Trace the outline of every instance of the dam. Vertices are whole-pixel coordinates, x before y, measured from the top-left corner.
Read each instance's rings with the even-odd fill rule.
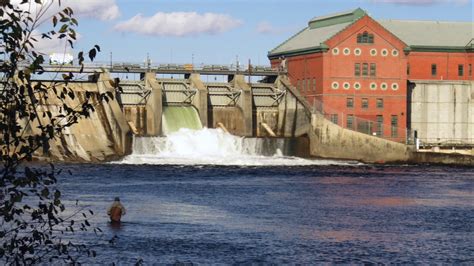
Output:
[[[264,154],[272,156],[280,153],[284,156],[313,157],[332,159],[353,160],[367,162],[408,162],[414,158],[421,161],[429,159],[414,152],[414,146],[396,142],[346,129],[326,119],[324,115],[313,109],[292,85],[284,72],[266,69],[261,71],[247,72],[224,70],[168,70],[164,72],[158,69],[102,69],[85,69],[89,75],[88,81],[72,84],[79,90],[87,90],[91,92],[100,92],[109,91],[115,95],[116,100],[109,103],[95,103],[100,107],[92,122],[81,121],[67,132],[65,137],[66,141],[53,145],[52,157],[62,160],[99,161],[122,158],[128,155],[148,155],[150,150],[142,149],[155,145],[169,145],[169,143],[158,144],[155,138],[179,133],[182,128],[196,130],[219,129],[211,132],[217,138],[224,133],[243,139],[244,144],[240,144],[237,149],[241,149],[254,139],[270,148],[259,147],[260,151],[246,151],[246,155]],[[140,77],[135,80],[120,80],[118,92],[110,85],[110,81],[116,79],[118,73],[134,73]],[[220,75],[221,82],[213,81],[204,81],[207,75]],[[206,144],[204,134],[191,136],[195,139],[203,138],[202,142]],[[462,164],[472,164],[472,159],[463,158]],[[159,77],[160,74],[176,73],[168,78]],[[51,67],[45,71],[60,71],[56,68]],[[75,68],[66,67],[61,71],[71,71]],[[256,82],[251,81],[250,76],[260,79]]]

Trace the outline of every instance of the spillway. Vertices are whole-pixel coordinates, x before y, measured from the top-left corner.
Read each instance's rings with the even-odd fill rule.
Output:
[[[187,128],[182,128],[177,131],[170,133],[164,137],[135,137],[133,147],[133,153],[117,163],[132,164],[180,165],[224,165],[255,166],[288,165],[288,166],[311,165],[347,164],[347,162],[343,162],[328,160],[312,160],[289,156],[287,156],[288,147],[287,140],[283,139],[263,139],[238,137],[225,132],[220,129],[211,129],[205,128],[196,130]]]
[[[164,135],[168,135],[172,133],[176,132],[182,128],[185,128],[197,130],[202,129],[202,125],[197,111],[193,106],[163,106],[162,121],[163,125],[162,129]]]

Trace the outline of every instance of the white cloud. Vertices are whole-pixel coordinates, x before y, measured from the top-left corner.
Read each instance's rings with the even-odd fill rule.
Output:
[[[71,7],[77,17],[87,17],[102,20],[112,20],[118,18],[120,15],[120,11],[118,6],[115,0],[62,0],[60,7],[57,0],[43,0],[41,6],[40,4],[32,3],[20,4],[21,0],[13,0],[11,3],[20,7],[24,10],[28,10],[34,14],[37,14],[40,10],[41,7],[45,7],[50,5],[50,7],[44,16],[46,18],[52,16],[59,11],[67,7]]]
[[[135,32],[140,34],[156,36],[185,36],[203,34],[216,34],[225,32],[241,25],[243,23],[239,20],[235,19],[228,15],[223,14],[209,13],[199,14],[195,12],[175,12],[167,13],[159,12],[150,17],[145,17],[140,14],[138,14],[130,19],[119,23],[115,26],[115,30],[125,32]]]
[[[455,4],[462,5],[469,4],[471,0],[374,0],[374,2],[385,3],[389,3],[403,5],[430,5],[442,3]]]
[[[118,18],[120,15],[120,11],[118,6],[114,0],[67,0],[63,2],[63,6],[68,6],[72,8],[79,16],[83,16],[100,19],[101,20],[112,20]]]
[[[274,26],[270,23],[266,21],[265,21],[258,23],[256,30],[258,33],[265,34],[278,34],[287,31],[287,29],[283,28],[279,28]]]

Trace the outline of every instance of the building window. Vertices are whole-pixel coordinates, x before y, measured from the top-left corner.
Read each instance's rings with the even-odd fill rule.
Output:
[[[383,115],[377,115],[376,118],[377,127],[376,134],[378,136],[383,137]]]
[[[382,49],[381,53],[383,57],[384,56],[387,56],[388,54],[388,50],[386,49]]]
[[[376,63],[371,63],[370,66],[370,76],[376,76]]]
[[[395,91],[399,89],[398,83],[392,83],[391,87],[393,91],[394,90]]]
[[[407,75],[410,75],[410,64],[407,64]]]
[[[306,82],[306,89],[308,92],[311,91],[311,79],[307,79]]]
[[[355,63],[354,70],[355,77],[356,76],[360,76],[360,63]]]
[[[432,64],[431,67],[431,74],[432,76],[436,76],[437,74],[437,66],[436,64]]]
[[[330,117],[331,122],[335,124],[338,124],[338,114],[331,114]]]
[[[332,51],[333,55],[338,55],[339,53],[339,49],[337,48],[333,48]]]
[[[332,89],[337,90],[339,87],[339,83],[337,82],[333,82],[331,85]]]
[[[347,98],[346,104],[347,108],[353,108],[354,106],[354,98]]]
[[[398,56],[399,54],[398,50],[394,49],[392,51],[392,56]]]
[[[357,43],[374,43],[374,38],[373,34],[369,34],[369,33],[365,31],[366,32],[360,33],[357,36]]]
[[[397,133],[398,125],[398,116],[396,115],[392,115],[391,118],[391,137],[394,138],[398,137],[398,131]]]
[[[458,66],[458,76],[462,77],[464,74],[464,65],[460,64]]]
[[[355,82],[354,85],[354,89],[356,90],[360,90],[361,86],[359,82]]]
[[[364,76],[368,76],[368,63],[363,63],[362,74]]]
[[[364,109],[368,109],[369,105],[368,98],[362,98],[361,107]]]
[[[313,91],[316,91],[316,80],[317,79],[313,78]]]
[[[472,64],[469,64],[468,67],[468,75],[471,76],[472,76]]]
[[[344,48],[343,50],[343,54],[346,55],[350,55],[350,49],[348,48]]]
[[[382,109],[384,108],[384,102],[382,98],[377,98],[376,101],[376,107]]]
[[[372,90],[376,90],[377,88],[377,84],[375,82],[371,82],[373,83],[370,83],[370,89]]]
[[[353,115],[347,115],[347,128],[349,129],[353,129],[354,127],[353,128],[354,124],[354,119]]]
[[[351,87],[350,86],[349,82],[344,82],[343,87],[346,91],[347,90]]]
[[[385,82],[381,84],[381,89],[383,90],[387,90],[388,84],[387,86],[387,82],[386,84]]]
[[[360,56],[361,54],[361,49],[360,48],[356,48],[354,51],[354,53],[356,56]]]
[[[371,48],[370,53],[372,56],[376,56],[377,54],[377,50],[376,49],[372,49]]]

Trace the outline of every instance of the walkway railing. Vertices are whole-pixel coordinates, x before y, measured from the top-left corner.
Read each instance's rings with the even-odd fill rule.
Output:
[[[392,121],[375,116],[373,120],[359,117],[352,114],[345,113],[340,110],[330,107],[314,97],[309,100],[312,107],[312,112],[317,112],[323,115],[328,120],[335,124],[347,129],[361,133],[394,141],[409,144],[414,144],[414,135],[412,131],[405,127],[391,125]]]

